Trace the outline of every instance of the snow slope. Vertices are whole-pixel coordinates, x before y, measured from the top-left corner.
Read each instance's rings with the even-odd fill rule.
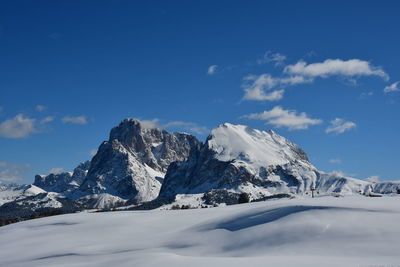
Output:
[[[241,266],[399,266],[400,229],[398,225],[400,218],[400,197],[390,197],[372,198],[351,196],[340,198],[329,197],[283,200],[244,204],[225,207],[190,210],[162,210],[101,213],[85,213],[64,215],[27,221],[0,228],[0,266],[138,266],[142,267],[159,266],[183,267],[192,266]]]
[[[21,199],[25,197],[37,195],[41,193],[45,193],[46,191],[34,185],[16,185],[8,186],[0,185],[0,206],[6,203],[14,201],[18,199]]]
[[[308,163],[306,154],[296,145],[271,130],[267,132],[254,129],[244,125],[235,125],[228,123],[226,123],[212,130],[207,142],[208,142],[208,148],[216,152],[216,158],[221,161],[228,161],[235,160],[238,162],[245,162],[257,171],[261,167],[272,165],[282,165],[297,160],[303,160]]]

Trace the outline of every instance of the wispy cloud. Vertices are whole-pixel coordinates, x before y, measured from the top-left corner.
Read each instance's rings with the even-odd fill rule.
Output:
[[[77,117],[71,116],[66,116],[62,118],[62,122],[64,123],[68,123],[77,124],[83,125],[88,123],[86,116],[82,115],[80,116],[75,116]]]
[[[38,131],[35,126],[36,120],[37,119],[27,117],[22,114],[19,114],[12,118],[4,121],[0,123],[0,137],[11,138],[22,138],[34,133],[38,132]]]
[[[54,116],[47,116],[42,119],[38,119],[29,117],[22,114],[17,114],[16,116],[10,119],[0,122],[0,137],[17,139],[26,137],[32,134],[43,132],[45,124],[50,122],[54,120]]]
[[[242,116],[241,118],[253,119],[266,121],[266,123],[272,125],[276,127],[284,127],[290,130],[301,130],[308,129],[309,126],[321,124],[323,121],[319,119],[311,119],[305,112],[298,113],[294,110],[286,110],[279,106],[275,106],[272,110],[261,112],[263,113],[255,113],[247,115]]]
[[[160,123],[160,120],[157,118],[150,120],[140,120],[142,127],[151,129],[154,128],[166,129],[177,128],[189,131],[193,133],[200,134],[206,134],[210,131],[207,127],[196,124],[198,123],[191,122],[177,121],[173,121],[165,123]]]
[[[35,110],[41,112],[47,109],[47,107],[42,105],[37,105],[35,109],[37,109]]]
[[[348,173],[341,170],[335,170],[331,172],[330,173],[330,174],[341,177],[354,177],[358,175],[355,173]]]
[[[397,81],[390,85],[385,87],[384,89],[384,93],[388,93],[398,91],[400,91],[400,88],[398,87],[400,83],[400,81]]]
[[[375,94],[371,91],[367,92],[364,92],[360,94],[359,99],[362,100],[360,99],[365,99],[374,95]]]
[[[31,165],[29,164],[14,164],[6,162],[0,162],[0,181],[9,183],[12,182],[16,182],[22,179],[24,174],[31,169]]]
[[[59,174],[63,172],[65,170],[62,168],[53,168],[49,170],[49,174]]]
[[[40,120],[40,123],[43,124],[53,121],[54,121],[55,117],[53,116],[48,116]]]
[[[345,121],[344,119],[340,118],[336,118],[330,122],[330,126],[326,128],[325,132],[328,133],[332,133],[341,134],[352,129],[356,127],[356,123],[355,123],[351,121]]]
[[[275,66],[282,66],[287,58],[285,55],[278,53],[274,53],[270,51],[267,51],[263,56],[263,57],[257,60],[257,64],[274,63]]]
[[[218,66],[219,65],[212,65],[208,67],[207,72],[208,75],[214,75],[216,73]]]
[[[192,122],[174,121],[168,123],[163,125],[163,128],[173,128],[178,127],[182,129],[187,130],[194,133],[199,134],[207,134],[209,131],[208,127],[202,126]]]
[[[374,175],[375,176],[370,176],[366,178],[366,181],[373,183],[375,183],[379,182],[380,178],[380,176]]]
[[[322,62],[308,64],[304,61],[300,60],[295,64],[286,66],[283,72],[293,75],[297,75],[309,77],[316,78],[316,77],[325,78],[336,75],[341,76],[351,77],[364,76],[378,76],[385,80],[389,80],[389,75],[380,67],[373,66],[367,61],[356,59],[345,60],[337,59],[328,59]]]
[[[162,128],[159,125],[159,119],[155,118],[157,119],[147,120],[140,120],[141,124],[142,127],[146,129]]]
[[[330,158],[329,163],[334,164],[341,164],[342,162],[343,161],[339,158],[333,158],[335,159],[331,159]]]

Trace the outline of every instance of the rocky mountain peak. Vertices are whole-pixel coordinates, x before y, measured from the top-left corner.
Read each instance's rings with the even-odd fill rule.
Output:
[[[157,171],[165,172],[172,161],[181,161],[187,158],[192,147],[199,146],[200,142],[192,135],[181,133],[170,133],[165,130],[155,127],[151,127],[137,119],[131,118],[123,120],[117,127],[115,127],[111,130],[110,135],[109,142],[116,140],[129,152],[133,154],[141,161]]]
[[[134,118],[125,119],[121,121],[119,125],[111,129],[109,139],[110,143],[111,141],[117,139],[121,144],[134,147],[138,151],[142,149],[144,144],[143,139],[147,134],[159,137],[162,133],[162,130],[158,128],[154,127],[147,127],[143,125],[140,120]]]
[[[212,130],[201,150],[196,157],[181,163],[175,163],[169,168],[160,192],[160,197],[168,197],[178,194],[189,194],[205,192],[209,190],[219,189],[252,193],[254,197],[267,196],[273,192],[294,193],[303,192],[308,189],[314,184],[318,176],[315,168],[308,160],[306,153],[298,146],[273,131],[262,131],[243,125],[237,125],[225,123]]]
[[[159,128],[149,127],[144,123],[137,119],[125,119],[116,127],[111,130],[109,141],[103,143],[99,148],[97,153],[92,160],[91,165],[86,178],[80,189],[83,192],[87,194],[95,194],[106,193],[126,199],[135,199],[138,201],[148,201],[157,197],[161,186],[161,180],[164,176],[167,169],[172,162],[179,161],[185,161],[189,156],[192,150],[200,148],[201,144],[193,135],[178,133],[170,133]]]
[[[82,183],[85,178],[90,166],[90,161],[86,161],[81,163],[75,168],[73,172],[64,172],[55,174],[51,173],[47,175],[36,175],[35,180],[33,184],[47,191],[56,192],[64,192],[73,190],[79,187]]]

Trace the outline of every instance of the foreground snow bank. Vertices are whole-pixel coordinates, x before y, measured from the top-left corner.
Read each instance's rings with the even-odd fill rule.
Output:
[[[164,210],[99,213],[83,213],[57,216],[18,223],[0,228],[0,266],[175,266],[343,266],[400,266],[400,229],[398,225],[400,218],[400,197],[369,198],[363,197],[348,197],[342,198],[322,197],[313,199],[280,200],[215,208],[191,210]]]

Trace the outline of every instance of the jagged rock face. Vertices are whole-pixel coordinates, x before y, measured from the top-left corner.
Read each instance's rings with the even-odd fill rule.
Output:
[[[201,150],[192,154],[188,161],[173,163],[168,170],[160,194],[160,198],[177,194],[196,193],[205,192],[212,189],[227,189],[247,191],[244,187],[267,188],[271,191],[297,191],[302,187],[309,187],[315,180],[314,168],[309,162],[306,154],[301,148],[272,131],[264,132],[240,125],[234,125],[226,123],[213,130]],[[297,166],[305,177],[299,177],[290,166]]]
[[[74,169],[72,177],[73,182],[78,186],[80,186],[83,182],[85,179],[89,169],[90,169],[91,163],[89,160],[82,163],[81,163]]]
[[[313,188],[327,192],[355,192],[363,189],[364,183],[354,183],[346,178],[333,176],[319,172],[308,160],[306,153],[298,146],[272,131],[261,131],[245,126],[226,123],[213,130],[200,150],[192,154],[186,162],[180,162],[172,163],[165,177],[160,193],[160,198],[169,197],[179,194],[191,194],[208,192],[214,189],[222,189],[234,192],[245,192],[250,194],[254,200],[256,199],[275,194],[303,194]]]
[[[385,194],[395,193],[400,194],[400,182],[398,181],[385,181],[387,182],[382,182],[374,183],[371,185],[374,193],[378,193]]]
[[[164,176],[167,169],[171,162],[187,160],[192,150],[199,148],[201,144],[195,137],[187,134],[177,133],[172,134],[157,128],[145,128],[137,119],[127,119],[119,123],[121,124],[111,130],[109,141],[105,142],[100,146],[96,155],[92,160],[91,165],[86,178],[79,191],[89,194],[95,194],[106,193],[126,199],[130,199],[134,198],[137,202],[149,201],[157,197],[161,186],[161,181]]]
[[[36,175],[35,180],[33,184],[47,191],[52,192],[59,192],[59,193],[73,190],[79,187],[82,183],[86,176],[86,174],[90,166],[90,160],[85,162],[81,163],[74,169],[73,173],[65,172],[57,174],[41,175]]]
[[[194,136],[181,133],[176,133],[172,134],[164,130],[156,128],[145,128],[137,119],[126,119],[118,126],[113,128],[110,133],[109,143],[116,139],[129,153],[134,155],[140,161],[146,164],[156,170],[165,173],[171,162],[178,161],[182,161],[187,159],[192,148],[200,145],[200,143]]]

